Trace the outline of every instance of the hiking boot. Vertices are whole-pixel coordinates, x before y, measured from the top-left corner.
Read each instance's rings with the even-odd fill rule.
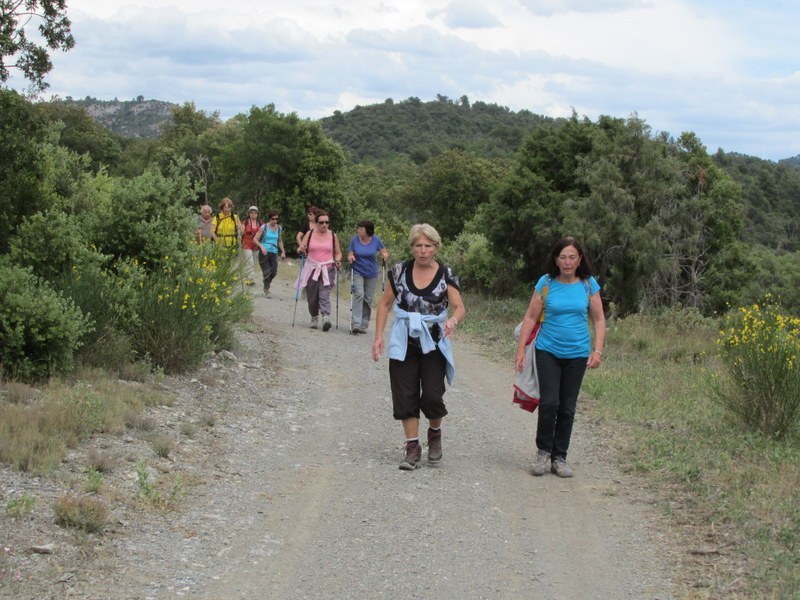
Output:
[[[405,446],[404,457],[399,465],[399,469],[404,470],[414,470],[420,466],[422,449],[420,443],[415,441],[416,442],[406,442]]]
[[[323,315],[323,318],[322,331],[326,332],[330,330],[332,325],[330,319],[328,315]]]
[[[543,476],[547,469],[547,464],[550,459],[550,454],[548,451],[539,449],[535,458],[532,466],[531,471],[534,476]]]
[[[435,430],[428,428],[428,462],[432,464],[438,464],[442,459],[442,441],[441,443],[442,434],[441,429]]]
[[[313,329],[318,329],[319,327],[318,322],[318,318],[316,315],[315,317],[311,317],[311,323],[310,327]]]
[[[361,334],[367,334],[367,327],[363,327],[356,330],[356,333]]]
[[[271,293],[269,288],[264,288],[264,294],[267,299],[271,298]]]
[[[356,335],[364,332],[357,328],[351,328],[350,333],[352,335]]]
[[[558,457],[553,460],[551,466],[551,472],[559,477],[564,478],[568,478],[573,477],[573,472],[566,462],[563,457]]]

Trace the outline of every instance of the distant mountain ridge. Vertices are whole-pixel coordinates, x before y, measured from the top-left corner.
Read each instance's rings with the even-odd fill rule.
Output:
[[[66,104],[83,108],[94,119],[102,125],[112,131],[127,138],[156,139],[161,133],[161,128],[163,124],[172,120],[172,110],[179,105],[159,100],[146,100],[141,96],[135,99],[127,101],[114,100],[108,101],[87,97],[78,101],[70,97],[58,101]]]

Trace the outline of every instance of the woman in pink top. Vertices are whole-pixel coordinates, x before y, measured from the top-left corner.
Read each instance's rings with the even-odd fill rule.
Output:
[[[330,330],[331,326],[330,315],[331,311],[330,294],[333,287],[336,283],[337,271],[341,264],[342,254],[337,235],[329,230],[330,218],[325,210],[319,209],[316,214],[316,227],[307,232],[302,239],[298,251],[307,255],[304,268],[300,276],[299,286],[306,288],[306,293],[309,312],[311,316],[311,328],[315,329],[319,328],[319,315],[322,314],[322,330],[326,332]]]

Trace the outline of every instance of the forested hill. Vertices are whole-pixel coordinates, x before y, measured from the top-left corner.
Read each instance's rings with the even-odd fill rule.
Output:
[[[505,107],[478,101],[471,104],[465,95],[455,102],[440,94],[435,101],[423,102],[415,96],[399,102],[388,99],[382,104],[359,106],[348,112],[336,111],[333,115],[319,120],[328,135],[350,152],[354,162],[380,161],[406,155],[418,165],[450,148],[458,147],[487,158],[507,156],[517,148],[521,142],[534,128],[554,124],[556,120],[525,110],[514,112]]]

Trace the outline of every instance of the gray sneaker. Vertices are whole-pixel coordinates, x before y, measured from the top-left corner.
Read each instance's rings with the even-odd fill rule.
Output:
[[[412,443],[406,442],[404,455],[403,459],[399,465],[399,469],[404,470],[414,470],[420,466],[421,460],[422,447],[418,442]]]
[[[328,315],[323,315],[323,318],[322,331],[326,332],[330,330],[332,325],[330,319]]]
[[[313,329],[318,329],[319,327],[318,321],[318,317],[314,316],[316,317],[311,317],[311,323],[310,327]]]
[[[551,472],[559,477],[564,478],[568,478],[573,477],[573,472],[566,462],[563,457],[559,457],[554,459],[551,465]]]
[[[546,472],[548,463],[550,460],[550,454],[548,451],[539,449],[535,458],[532,466],[531,471],[534,476],[542,476]]]

